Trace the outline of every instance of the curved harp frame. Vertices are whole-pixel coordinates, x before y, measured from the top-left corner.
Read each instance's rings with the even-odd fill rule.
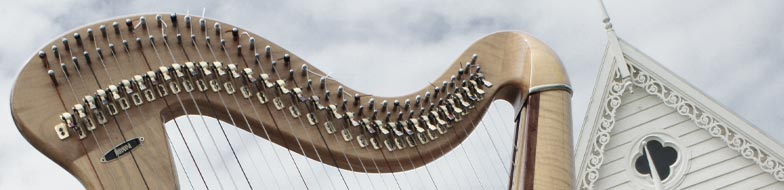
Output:
[[[371,172],[396,172],[402,170],[397,164],[397,160],[412,161],[416,167],[429,163],[462,142],[475,127],[493,101],[498,99],[510,102],[520,113],[516,146],[515,162],[510,188],[571,188],[571,170],[571,130],[569,81],[557,56],[542,42],[526,34],[514,32],[501,32],[489,35],[475,42],[442,74],[435,78],[433,84],[411,94],[395,97],[379,97],[366,95],[329,78],[321,88],[320,71],[292,53],[255,34],[232,30],[233,25],[206,19],[206,31],[200,30],[199,17],[193,16],[187,20],[181,14],[157,20],[155,15],[138,15],[103,21],[71,31],[67,34],[79,33],[81,39],[65,35],[70,44],[66,45],[60,40],[55,40],[43,48],[44,55],[33,56],[19,74],[11,96],[13,118],[19,131],[37,149],[75,176],[89,189],[107,188],[107,180],[119,180],[125,183],[143,183],[152,190],[177,188],[177,177],[163,124],[176,117],[199,113],[225,121],[235,118],[247,118],[247,123],[239,120],[235,126],[314,159],[316,154],[322,155],[326,164],[345,169],[356,168],[359,160],[379,163]],[[387,119],[381,105],[386,102],[390,121],[400,121],[399,117],[409,118],[409,110],[421,115],[414,105],[417,96],[422,97],[421,105],[429,111],[426,104],[439,102],[434,98],[445,98],[445,92],[452,92],[477,72],[476,66],[480,66],[483,79],[492,83],[492,87],[480,85],[474,87],[484,91],[483,99],[473,102],[460,121],[450,121],[446,133],[426,144],[390,151],[386,149],[358,148],[358,143],[333,140],[325,130],[323,121],[332,121],[337,129],[349,128],[353,136],[361,134],[371,135],[332,116],[329,109],[308,111],[314,104],[295,102],[294,88],[302,88],[302,97],[319,96],[322,105],[336,105],[338,113],[354,112],[357,119],[372,117],[371,108],[379,109],[377,120]],[[198,77],[187,72],[180,78],[172,63],[176,63],[186,72],[190,62],[198,67],[203,60],[214,74],[204,78],[231,84],[236,91],[230,96],[225,89],[219,92],[182,89],[175,95],[169,87],[168,95],[149,102],[142,94],[142,104],[135,105],[131,94],[123,88],[123,79],[133,81],[135,75],[143,75],[150,71],[157,72],[161,66],[168,68],[173,81],[179,85],[188,79],[196,89]],[[66,128],[71,137],[60,140],[53,127],[68,123],[60,117],[65,111],[78,119],[74,105],[88,106],[82,98],[86,96],[100,97],[95,93],[99,88],[105,91],[119,113],[111,117],[109,106],[98,106],[107,118],[107,123],[92,130],[82,130],[88,138],[80,139],[75,128]],[[114,146],[136,137],[144,137],[144,144],[113,161],[103,162],[99,159]],[[252,87],[251,92],[263,91],[272,99],[279,96],[286,108],[278,111],[272,101],[262,104],[256,97],[244,98],[241,87]],[[308,125],[306,113],[315,113],[319,124],[315,127]],[[215,60],[221,62],[228,75],[219,77],[214,64]],[[126,111],[112,95],[116,91],[129,105]],[[235,96],[240,102],[229,99],[225,106],[219,102],[217,92],[226,97]],[[273,86],[265,88],[260,73],[267,73]],[[301,113],[298,123],[289,109],[294,104]],[[445,87],[439,84],[446,84],[447,89],[435,96],[434,86]],[[411,109],[403,109],[404,100],[411,100]],[[58,46],[60,57],[47,47]],[[281,86],[292,92],[281,97]],[[390,137],[378,134],[378,144]],[[266,57],[264,48],[268,44],[271,57]],[[242,68],[253,68],[253,74],[244,73]],[[137,86],[131,85],[131,91],[144,92]],[[285,84],[275,84],[279,74]],[[113,27],[113,22],[119,23],[118,34]],[[221,49],[221,39],[225,40],[225,53]],[[306,87],[308,78],[312,81],[312,89]],[[332,92],[329,99],[324,98],[326,90]],[[141,16],[146,18],[146,24],[139,24]],[[121,40],[128,40],[127,52]],[[538,107],[534,116],[530,104]],[[427,93],[433,94],[429,101],[424,98]],[[155,76],[161,81],[164,71]],[[113,90],[109,85],[117,85],[120,90]],[[229,64],[236,66],[237,70],[228,69]],[[255,38],[255,44],[250,44],[249,37]],[[456,75],[455,88],[450,82]],[[216,53],[210,54],[208,43]],[[52,78],[46,73],[50,70],[54,71]],[[94,114],[84,111],[95,121]],[[87,28],[93,30],[92,35],[87,34]],[[103,50],[100,57],[96,47]],[[67,77],[60,63],[64,63]],[[106,25],[105,36],[101,26]],[[197,37],[191,42],[191,33]],[[178,44],[177,33],[182,36]],[[307,63],[307,73],[302,70]],[[130,18],[130,26],[124,23]],[[114,51],[108,46],[114,43]],[[273,73],[273,61],[277,62]],[[101,166],[112,163],[113,167]],[[222,28],[214,27],[217,22]],[[344,93],[338,93],[341,86]]]

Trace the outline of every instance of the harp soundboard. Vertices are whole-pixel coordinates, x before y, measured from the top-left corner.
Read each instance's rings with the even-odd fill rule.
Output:
[[[366,173],[395,173],[425,166],[456,147],[471,133],[494,100],[506,100],[514,106],[517,120],[514,151],[508,189],[572,189],[572,155],[569,81],[556,55],[540,41],[526,34],[514,32],[501,32],[489,35],[474,43],[428,86],[410,94],[393,97],[380,97],[357,91],[336,81],[298,56],[259,36],[229,24],[195,16],[172,14],[147,14],[106,20],[78,28],[49,43],[27,62],[18,76],[11,98],[13,118],[20,132],[38,150],[72,174],[88,189],[171,189],[186,187],[179,183],[171,148],[164,124],[180,116],[201,115],[215,118],[286,148],[295,153],[344,170]],[[188,123],[174,121],[178,131],[201,121],[188,119]],[[194,181],[203,181],[204,186],[195,189],[209,188],[203,177],[191,176]],[[209,126],[225,136],[225,126]],[[248,182],[244,188],[265,188]],[[198,173],[208,172],[203,166]],[[312,184],[305,184],[305,188],[314,188]],[[196,148],[192,143],[188,150]]]

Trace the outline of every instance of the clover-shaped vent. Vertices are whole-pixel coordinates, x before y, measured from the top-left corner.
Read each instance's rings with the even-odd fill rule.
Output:
[[[674,165],[678,157],[678,152],[674,148],[670,147],[664,147],[661,142],[655,140],[647,141],[646,145],[650,154],[657,172],[661,180],[666,180],[670,175],[671,171],[670,169],[672,165]],[[635,168],[638,173],[645,175],[649,175],[651,172],[647,158],[647,156],[644,150],[640,150],[643,154],[635,159]]]

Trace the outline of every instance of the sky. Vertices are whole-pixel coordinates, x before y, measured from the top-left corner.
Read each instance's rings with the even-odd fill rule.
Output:
[[[472,42],[492,32],[512,30],[530,33],[552,47],[565,65],[574,89],[572,114],[575,140],[582,124],[607,41],[597,0],[543,0],[421,1],[285,1],[281,0],[259,1],[160,1],[150,0],[128,1],[65,0],[59,1],[5,1],[0,2],[0,22],[4,26],[0,33],[0,96],[0,124],[0,189],[77,189],[81,187],[76,180],[29,145],[21,136],[11,120],[8,98],[18,70],[42,45],[76,27],[109,18],[138,13],[169,12],[200,14],[206,7],[206,16],[233,24],[264,37],[286,48],[354,89],[382,96],[407,94],[421,88],[434,78],[432,73],[440,73]],[[729,109],[741,116],[779,143],[784,142],[784,132],[779,128],[784,121],[784,101],[777,101],[778,96],[784,94],[784,16],[780,9],[784,1],[770,0],[742,1],[720,0],[639,0],[635,1],[607,0],[606,5],[618,35]],[[477,138],[466,149],[480,152],[489,137]],[[498,116],[495,121],[508,121],[510,116]],[[499,109],[509,109],[507,105],[500,104]],[[37,179],[45,179],[48,183],[42,183]],[[498,146],[505,151],[508,147]]]

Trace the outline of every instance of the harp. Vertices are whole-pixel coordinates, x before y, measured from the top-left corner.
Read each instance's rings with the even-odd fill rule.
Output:
[[[22,69],[13,88],[11,108],[16,127],[33,146],[73,175],[88,189],[173,189],[186,186],[178,183],[176,163],[192,159],[182,155],[176,159],[163,124],[183,115],[203,115],[234,124],[238,128],[287,148],[290,154],[300,154],[342,170],[366,173],[395,173],[425,166],[456,147],[473,131],[493,100],[505,100],[513,105],[517,119],[514,150],[507,187],[511,189],[570,189],[572,182],[572,155],[569,81],[557,56],[542,42],[528,35],[514,32],[501,32],[484,37],[473,44],[442,74],[436,77],[431,85],[411,94],[395,97],[378,97],[359,92],[332,79],[297,56],[263,38],[228,24],[190,15],[166,14],[162,15],[137,15],[103,21],[74,30],[44,46]],[[174,121],[179,133],[200,120],[190,120],[186,123]],[[232,126],[210,126],[217,137]],[[209,182],[192,175],[188,180]],[[198,173],[209,172],[203,164]],[[193,141],[188,151],[197,147]],[[263,188],[252,185],[248,182],[249,188]],[[312,188],[313,184],[305,184],[305,188]]]

